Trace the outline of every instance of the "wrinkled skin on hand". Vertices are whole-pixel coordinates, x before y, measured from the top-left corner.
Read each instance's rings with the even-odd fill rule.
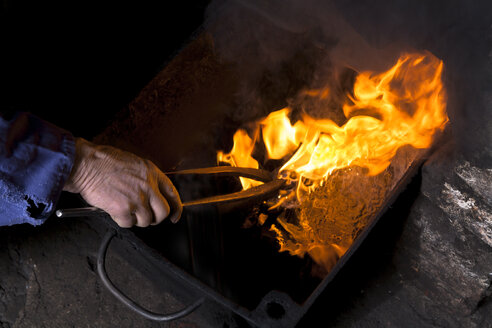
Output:
[[[93,144],[81,138],[76,138],[76,156],[70,177],[64,186],[64,190],[75,193],[79,193],[88,203],[107,212],[119,226],[124,227],[138,226],[143,227],[160,223],[168,216],[174,224],[178,221],[182,212],[182,205],[177,191],[170,180],[151,162],[135,155],[109,146],[101,146]]]

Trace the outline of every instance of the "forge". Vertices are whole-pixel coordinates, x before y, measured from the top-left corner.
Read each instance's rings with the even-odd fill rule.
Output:
[[[119,229],[107,215],[61,220],[52,217],[47,223],[45,244],[60,259],[58,267],[66,267],[72,251],[82,253],[84,270],[75,269],[82,281],[76,283],[63,275],[63,288],[75,290],[65,312],[53,306],[57,293],[43,286],[66,271],[41,265],[47,255],[29,238],[22,251],[23,230],[13,237],[1,229],[0,244],[6,245],[0,259],[8,258],[29,282],[24,307],[17,318],[8,312],[20,288],[8,288],[8,266],[0,266],[0,322],[72,325],[83,324],[157,327],[164,324],[143,319],[139,322],[118,298],[101,306],[101,298],[112,297],[104,287],[114,283],[120,295],[126,294],[153,315],[178,313],[169,325],[211,327],[492,327],[492,162],[490,114],[492,91],[490,76],[492,71],[490,18],[485,17],[492,9],[486,1],[470,3],[443,1],[424,3],[374,1],[216,0],[208,3],[203,24],[160,68],[139,87],[135,98],[112,114],[96,101],[73,105],[82,117],[79,122],[64,122],[66,98],[57,114],[37,113],[95,143],[115,146],[153,161],[164,173],[223,165],[262,170],[266,181],[282,182],[266,197],[186,207],[178,224],[167,222],[146,228]],[[263,182],[222,175],[169,174],[184,202],[255,188]],[[61,251],[65,232],[69,241],[77,236],[92,249]],[[149,44],[162,42],[154,31],[141,37]],[[36,321],[40,310],[45,317],[57,312],[58,321]],[[60,207],[81,207],[80,201],[61,199]],[[109,99],[121,85],[107,85]],[[124,75],[125,60],[121,59],[119,77]],[[97,133],[84,136],[92,123]],[[152,21],[159,21],[159,13],[152,14]],[[100,277],[107,275],[112,282],[103,282]]]
[[[266,202],[187,208],[180,223],[121,232],[122,239],[144,253],[160,273],[184,284],[180,289],[189,290],[188,304],[203,298],[206,315],[215,324],[279,327],[295,326],[327,290],[350,258],[369,235],[371,230],[393,204],[398,204],[406,217],[420,183],[411,181],[422,177],[421,166],[437,148],[437,152],[425,169],[432,173],[447,161],[455,161],[448,151],[453,148],[453,134],[448,124],[448,109],[452,119],[460,115],[456,101],[453,60],[449,69],[444,51],[410,36],[396,40],[389,32],[385,37],[393,41],[373,40],[357,28],[365,22],[352,22],[347,5],[315,2],[301,5],[292,1],[284,4],[234,1],[212,3],[208,10],[208,20],[189,42],[94,141],[128,150],[151,160],[165,171],[215,166],[219,161],[234,166],[266,169],[296,185]],[[409,261],[402,274],[404,282],[424,269],[426,279],[441,281],[455,273],[442,273],[431,263],[448,248],[427,238],[442,233],[421,231],[412,236],[404,222],[395,233],[401,238],[399,261]],[[460,289],[471,282],[468,273],[462,275],[457,286],[428,287],[430,293],[458,294],[465,312],[488,301],[490,290],[487,249],[490,245],[490,216],[483,209],[473,230],[486,245],[475,252],[482,259],[472,265],[479,278],[475,283],[480,293],[468,293]],[[184,201],[242,189],[237,179],[191,177],[172,178]],[[441,192],[430,192],[435,182],[424,181],[423,193],[428,199],[442,201],[455,190],[445,181]],[[415,229],[437,214],[420,203],[412,213],[421,212]],[[291,136],[280,134],[267,140],[266,136],[283,128],[293,131]],[[313,158],[325,156],[328,164],[313,164]],[[479,169],[460,156],[459,165]],[[242,188],[251,187],[251,181],[242,180]],[[354,154],[353,144],[364,154]],[[447,205],[437,204],[440,209],[451,210]],[[289,141],[271,151],[272,144],[279,144]],[[392,147],[395,140],[402,140],[400,145]],[[396,201],[402,193],[405,200]],[[274,122],[269,130],[268,119]],[[282,118],[271,118],[282,113]]]

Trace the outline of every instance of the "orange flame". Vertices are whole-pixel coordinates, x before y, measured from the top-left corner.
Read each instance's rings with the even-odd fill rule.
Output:
[[[258,168],[258,162],[251,156],[260,130],[268,159],[287,159],[279,171],[279,178],[292,177],[297,181],[297,199],[302,205],[301,186],[309,191],[324,183],[335,171],[355,167],[363,168],[368,176],[376,176],[383,172],[391,163],[399,148],[408,145],[418,149],[427,148],[431,146],[435,132],[443,129],[448,121],[444,89],[441,79],[444,63],[429,53],[423,54],[406,54],[400,57],[396,64],[388,71],[378,74],[363,72],[358,75],[354,84],[353,93],[341,107],[346,118],[346,122],[340,126],[328,119],[316,119],[304,114],[301,120],[292,125],[289,118],[290,108],[285,108],[271,113],[260,121],[253,141],[244,130],[238,130],[234,136],[234,147],[228,155],[218,151],[218,160],[231,165]],[[308,251],[315,261],[329,270],[336,258],[342,256],[353,240],[344,243],[329,241],[319,232],[328,227],[314,227],[325,221],[311,218],[301,217],[295,225],[280,218],[278,222],[285,232],[281,231],[276,225],[270,228],[275,232],[282,251],[288,251],[292,254],[302,256]],[[328,88],[323,90],[304,91],[305,95],[324,99],[330,95]],[[249,188],[260,183],[252,180],[242,179],[243,188]],[[310,184],[301,183],[309,180]]]
[[[260,122],[263,140],[269,159],[280,159],[292,155],[279,172],[294,171],[302,178],[318,181],[327,177],[335,170],[351,166],[359,166],[367,169],[369,175],[376,175],[386,169],[399,148],[405,145],[410,145],[416,148],[427,148],[431,145],[434,132],[439,129],[443,129],[447,121],[445,98],[441,78],[443,63],[431,54],[408,54],[401,57],[389,71],[375,75],[370,72],[363,72],[359,74],[354,85],[353,96],[350,96],[351,103],[343,104],[343,111],[348,120],[341,126],[330,120],[314,119],[306,115],[292,126],[288,116],[290,109],[286,108],[273,112]],[[218,152],[218,161],[225,162],[233,166],[258,167],[258,163],[251,155],[255,144],[244,130],[238,130],[234,136],[234,146],[229,154]],[[327,97],[328,90],[312,91],[305,94]],[[357,115],[358,111],[364,111],[365,115]],[[252,183],[248,183],[244,188],[252,187]]]
[[[302,141],[306,131],[304,123],[299,120],[293,127],[290,123],[288,116],[289,110],[286,108],[281,110],[270,113],[266,118],[261,121],[263,140],[267,150],[268,158],[273,159],[281,159],[285,156],[294,152]]]
[[[252,157],[252,153],[255,145],[255,141],[251,139],[245,130],[239,128],[234,135],[233,140],[233,147],[230,153],[226,154],[218,150],[217,157],[218,162],[228,163],[232,166],[239,167],[258,168],[259,166],[258,162]],[[248,189],[261,184],[261,182],[251,179],[244,178],[240,178],[241,183],[244,189]]]

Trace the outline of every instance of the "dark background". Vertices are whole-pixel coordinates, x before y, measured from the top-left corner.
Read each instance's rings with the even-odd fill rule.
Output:
[[[71,131],[77,136],[90,138],[107,126],[116,112],[129,103],[202,24],[209,0],[171,1],[144,0],[127,2],[105,1],[66,1],[2,0],[0,10],[0,111],[27,110]],[[484,92],[492,83],[488,61],[488,50],[492,41],[490,29],[492,22],[491,9],[488,1],[469,2],[454,0],[450,2],[430,2],[342,1],[336,2],[338,8],[354,28],[373,44],[384,46],[387,40],[407,40],[417,48],[428,49],[444,60],[450,73],[446,76],[459,88],[450,88],[450,113],[457,142],[467,156],[478,165],[485,167],[490,164],[491,158],[482,158],[481,151],[489,145],[489,111]]]
[[[0,111],[22,110],[32,112],[43,118],[71,131],[74,135],[89,138],[101,131],[118,111],[132,100],[139,92],[202,24],[204,11],[208,0],[178,1],[133,1],[129,2],[103,1],[60,1],[2,0],[0,10]]]

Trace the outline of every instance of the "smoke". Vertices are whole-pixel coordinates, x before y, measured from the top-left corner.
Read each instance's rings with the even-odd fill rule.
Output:
[[[477,166],[491,167],[491,136],[490,109],[492,105],[492,75],[491,34],[492,21],[487,13],[492,12],[489,2],[437,1],[334,1],[308,0],[304,1],[288,0],[241,0],[227,1],[215,0],[208,7],[205,28],[212,36],[217,53],[224,62],[233,66],[237,72],[239,82],[235,107],[231,114],[231,120],[238,122],[247,122],[260,118],[293,102],[301,90],[309,88],[318,88],[338,82],[346,69],[382,71],[392,66],[401,53],[427,50],[443,60],[445,65],[445,84],[448,91],[448,112],[453,136],[459,149]]]

